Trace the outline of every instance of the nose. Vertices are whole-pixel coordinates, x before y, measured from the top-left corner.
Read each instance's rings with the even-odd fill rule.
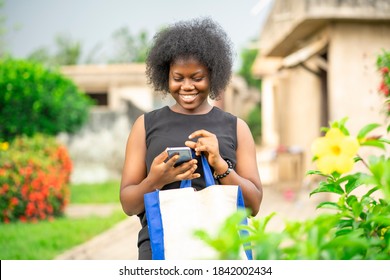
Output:
[[[195,87],[190,80],[186,79],[182,82],[184,83],[181,85],[182,90],[193,90]]]

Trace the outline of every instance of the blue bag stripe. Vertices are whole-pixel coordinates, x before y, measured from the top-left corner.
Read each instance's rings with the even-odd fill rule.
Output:
[[[245,210],[245,206],[242,192],[240,187],[238,187],[237,196],[237,208],[238,210],[242,209]],[[246,249],[245,252],[248,259],[249,260],[253,260],[253,256],[252,251],[251,249]],[[247,236],[249,235],[248,231],[244,230],[240,230],[240,235],[243,236]],[[248,224],[247,218],[244,218],[241,223],[241,224],[246,225]],[[249,245],[251,244],[247,243],[243,245],[246,246],[244,245]]]
[[[208,162],[205,156],[202,154],[201,158],[202,162],[203,169],[205,180],[206,187],[210,186],[215,184],[214,178],[210,167]],[[182,180],[180,185],[180,189],[181,188],[191,187],[191,185],[192,187],[191,180]]]
[[[192,186],[191,181],[192,180],[182,180],[180,186],[180,188],[187,188]]]
[[[205,178],[205,182],[207,187],[215,184],[214,178],[210,167],[208,162],[205,156],[203,154],[201,157],[203,169],[204,174]]]
[[[164,247],[164,235],[161,215],[159,201],[159,191],[153,191],[155,192],[148,193],[144,195],[144,201],[147,221],[148,223],[148,229],[150,240],[152,252],[152,260],[165,260]]]

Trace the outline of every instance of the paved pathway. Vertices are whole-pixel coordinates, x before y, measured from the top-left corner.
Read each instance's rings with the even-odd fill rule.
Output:
[[[89,241],[74,248],[60,255],[55,259],[101,260],[133,260],[137,259],[137,235],[140,228],[139,222],[137,216],[133,216],[126,219],[107,231],[95,237]],[[309,189],[303,188],[297,191],[292,191],[287,188],[277,188],[274,186],[264,186],[264,197],[258,217],[263,217],[273,212],[278,213],[270,222],[268,226],[268,230],[280,230],[284,228],[284,219],[295,220],[302,220],[314,216],[316,213],[315,207],[323,197],[319,196],[314,196],[309,199]],[[68,208],[67,213],[72,216],[96,212],[102,215],[106,215],[118,207],[113,205],[93,206],[95,207],[87,206],[73,205]]]

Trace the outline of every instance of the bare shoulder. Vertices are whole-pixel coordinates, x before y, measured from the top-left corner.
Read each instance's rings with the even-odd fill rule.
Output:
[[[139,116],[135,121],[133,125],[133,128],[131,129],[144,129],[144,114],[143,114]]]
[[[252,135],[248,125],[245,121],[238,117],[237,118],[237,134],[239,138],[248,138],[246,137],[252,138]]]
[[[138,117],[133,124],[131,129],[129,138],[136,138],[143,137],[145,134],[144,116],[144,115],[142,115]]]

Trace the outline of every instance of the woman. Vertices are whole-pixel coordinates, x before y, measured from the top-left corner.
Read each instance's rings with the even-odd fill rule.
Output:
[[[121,183],[120,196],[122,207],[126,214],[139,216],[142,226],[138,239],[139,259],[151,259],[151,251],[143,200],[144,194],[159,189],[165,190],[179,187],[181,180],[190,179],[194,188],[199,189],[206,187],[202,177],[203,173],[199,156],[203,153],[208,161],[218,184],[237,185],[241,187],[246,207],[250,209],[255,216],[258,212],[262,198],[262,187],[257,167],[255,145],[247,124],[242,120],[211,105],[208,99],[217,99],[225,89],[230,80],[232,72],[232,53],[231,44],[223,29],[209,18],[178,22],[156,34],[146,62],[146,74],[149,82],[157,92],[171,95],[175,102],[171,107],[167,106],[142,115],[135,121],[128,139]],[[168,159],[166,148],[186,145],[195,151],[196,158],[175,167],[177,156]]]

